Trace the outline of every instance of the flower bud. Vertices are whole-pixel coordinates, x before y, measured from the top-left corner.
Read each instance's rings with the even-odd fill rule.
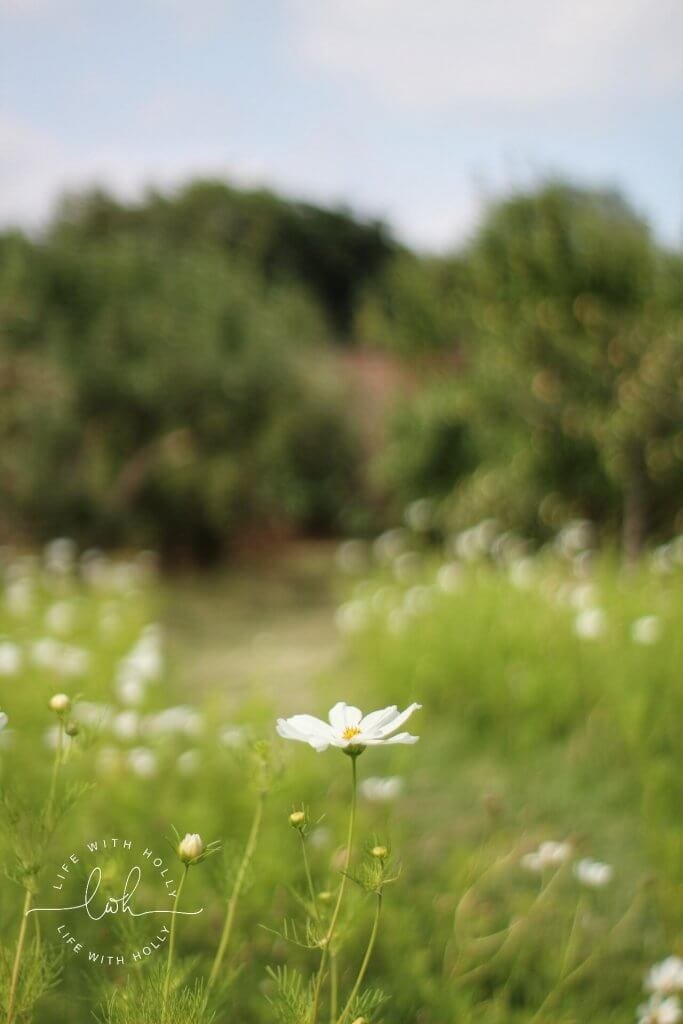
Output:
[[[200,834],[186,834],[177,847],[177,852],[180,859],[184,864],[189,864],[195,861],[205,851],[205,846]]]
[[[379,860],[385,860],[388,855],[388,850],[386,846],[376,845],[371,850],[371,855]]]
[[[306,822],[306,816],[304,811],[301,810],[292,812],[289,817],[289,822],[292,827],[300,830]]]
[[[67,736],[72,737],[77,736],[80,730],[77,722],[73,721],[69,721],[66,725],[64,730]]]
[[[62,715],[69,711],[71,706],[71,701],[67,694],[61,693],[53,695],[49,702],[49,708],[59,715]]]
[[[330,903],[332,900],[332,893],[326,890],[318,893],[318,898],[319,902],[324,903]]]
[[[353,1022],[353,1024],[368,1024],[366,1018],[362,1017],[357,1017]]]

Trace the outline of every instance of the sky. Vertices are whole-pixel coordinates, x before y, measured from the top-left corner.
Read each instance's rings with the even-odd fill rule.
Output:
[[[61,192],[99,184],[126,198],[136,198],[150,185],[170,190],[193,176],[221,177],[246,186],[265,186],[312,201],[347,205],[362,215],[385,218],[403,240],[427,251],[458,246],[476,226],[489,200],[558,175],[580,184],[619,188],[668,246],[683,242],[683,4],[678,0],[577,0],[559,5],[539,0],[213,0],[0,0],[0,224],[40,228]]]

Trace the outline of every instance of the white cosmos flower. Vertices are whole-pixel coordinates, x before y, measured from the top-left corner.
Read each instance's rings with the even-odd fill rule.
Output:
[[[551,867],[558,867],[569,859],[572,853],[571,843],[566,842],[546,841],[541,843],[537,850],[527,854],[521,858],[521,864],[528,870],[539,873]]]
[[[676,956],[669,956],[659,963],[655,964],[647,973],[644,984],[646,990],[661,995],[668,995],[677,991],[683,991],[683,959]]]
[[[15,644],[9,641],[2,641],[0,644],[0,675],[5,676],[9,676],[17,674],[21,667],[22,659],[22,653],[20,648]]]
[[[631,636],[634,642],[643,645],[651,645],[656,643],[660,635],[660,622],[657,616],[649,615],[640,618],[634,621],[631,627]]]
[[[578,861],[574,866],[574,873],[577,879],[583,884],[592,888],[601,888],[605,886],[612,880],[613,874],[613,870],[612,866],[592,859],[585,858]]]
[[[662,999],[660,995],[655,994],[645,1003],[639,1006],[637,1010],[638,1024],[678,1024],[683,1016],[678,998],[674,996]]]
[[[398,776],[392,776],[388,777],[370,777],[362,781],[360,785],[360,791],[362,796],[370,802],[381,803],[390,802],[398,798],[401,794],[403,790],[403,779]]]
[[[576,635],[583,639],[594,639],[598,638],[604,634],[606,627],[606,619],[604,611],[599,608],[588,607],[582,610],[576,617],[574,623],[574,631]]]
[[[421,705],[414,702],[400,714],[396,705],[375,711],[364,716],[359,708],[339,702],[329,712],[329,723],[310,715],[296,715],[288,719],[277,719],[277,732],[282,737],[307,743],[320,753],[332,745],[343,749],[399,743],[416,743],[419,737],[396,731]]]

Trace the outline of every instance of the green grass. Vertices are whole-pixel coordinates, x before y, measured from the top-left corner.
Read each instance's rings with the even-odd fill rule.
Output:
[[[464,569],[455,593],[434,586],[440,561],[422,550],[410,583],[397,583],[391,564],[352,584],[335,576],[330,550],[320,546],[205,578],[183,577],[158,585],[93,589],[67,578],[40,577],[30,610],[19,616],[0,610],[0,634],[28,651],[36,637],[46,635],[45,614],[58,598],[75,610],[65,641],[90,651],[89,671],[71,681],[26,660],[20,675],[0,677],[0,707],[9,715],[12,734],[2,747],[2,786],[32,808],[48,791],[52,756],[42,737],[54,720],[46,701],[58,689],[87,700],[116,704],[117,668],[149,620],[163,620],[166,658],[158,679],[149,683],[140,712],[145,717],[177,703],[200,710],[196,731],[121,737],[86,729],[75,739],[62,783],[95,782],[51,838],[38,894],[48,904],[55,867],[86,836],[127,834],[160,848],[172,827],[224,840],[224,853],[191,871],[185,900],[206,907],[202,916],[179,921],[178,952],[190,983],[206,976],[220,933],[224,906],[247,835],[257,793],[250,741],[264,735],[272,742],[275,778],[228,954],[225,1003],[218,1005],[217,1021],[271,1022],[269,965],[314,971],[318,955],[277,938],[284,917],[297,916],[305,878],[288,812],[304,803],[319,825],[309,853],[318,891],[335,888],[349,796],[349,761],[333,749],[323,754],[274,736],[274,716],[305,711],[322,716],[340,698],[366,709],[418,699],[424,706],[409,724],[422,738],[417,746],[367,750],[358,761],[360,777],[401,775],[404,795],[392,804],[360,803],[355,871],[367,842],[389,839],[402,873],[386,893],[383,923],[368,979],[390,997],[372,1021],[400,1022],[631,1021],[642,994],[642,974],[652,961],[681,949],[683,862],[680,666],[683,662],[683,573],[656,574],[647,565],[625,574],[607,557],[592,569],[590,602],[604,610],[604,633],[591,639],[576,636],[573,600],[582,597],[571,566],[546,552],[529,563],[525,588],[514,586],[505,570],[485,559]],[[118,985],[142,984],[153,966],[98,972],[67,954],[59,984],[36,1005],[36,1023],[83,1024]],[[568,867],[541,879],[520,866],[521,855],[545,840],[569,840],[575,853],[611,863],[614,880],[600,891],[582,888]],[[349,992],[372,921],[372,899],[352,884],[343,925],[346,951],[340,974],[341,992]],[[0,930],[5,958],[14,950],[22,896],[18,884],[3,880]],[[632,623],[644,615],[658,616],[660,637],[650,646],[633,642]],[[334,629],[336,596],[355,602],[352,632],[342,636]],[[142,746],[152,752],[156,769],[147,777],[132,770],[129,752]],[[1,855],[9,869],[14,853],[5,828]],[[228,726],[245,745],[227,746],[220,739]],[[141,895],[150,906],[159,895],[146,882]],[[56,940],[45,920],[42,940],[53,950]]]

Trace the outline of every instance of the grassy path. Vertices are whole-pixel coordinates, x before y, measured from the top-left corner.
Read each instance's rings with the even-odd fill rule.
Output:
[[[295,545],[267,560],[251,561],[217,573],[176,577],[167,591],[164,617],[173,662],[176,666],[179,690],[222,691],[233,708],[252,697],[265,699],[278,710],[292,712],[293,702],[303,707],[320,674],[333,667],[341,650],[334,623],[333,548],[330,544]]]

